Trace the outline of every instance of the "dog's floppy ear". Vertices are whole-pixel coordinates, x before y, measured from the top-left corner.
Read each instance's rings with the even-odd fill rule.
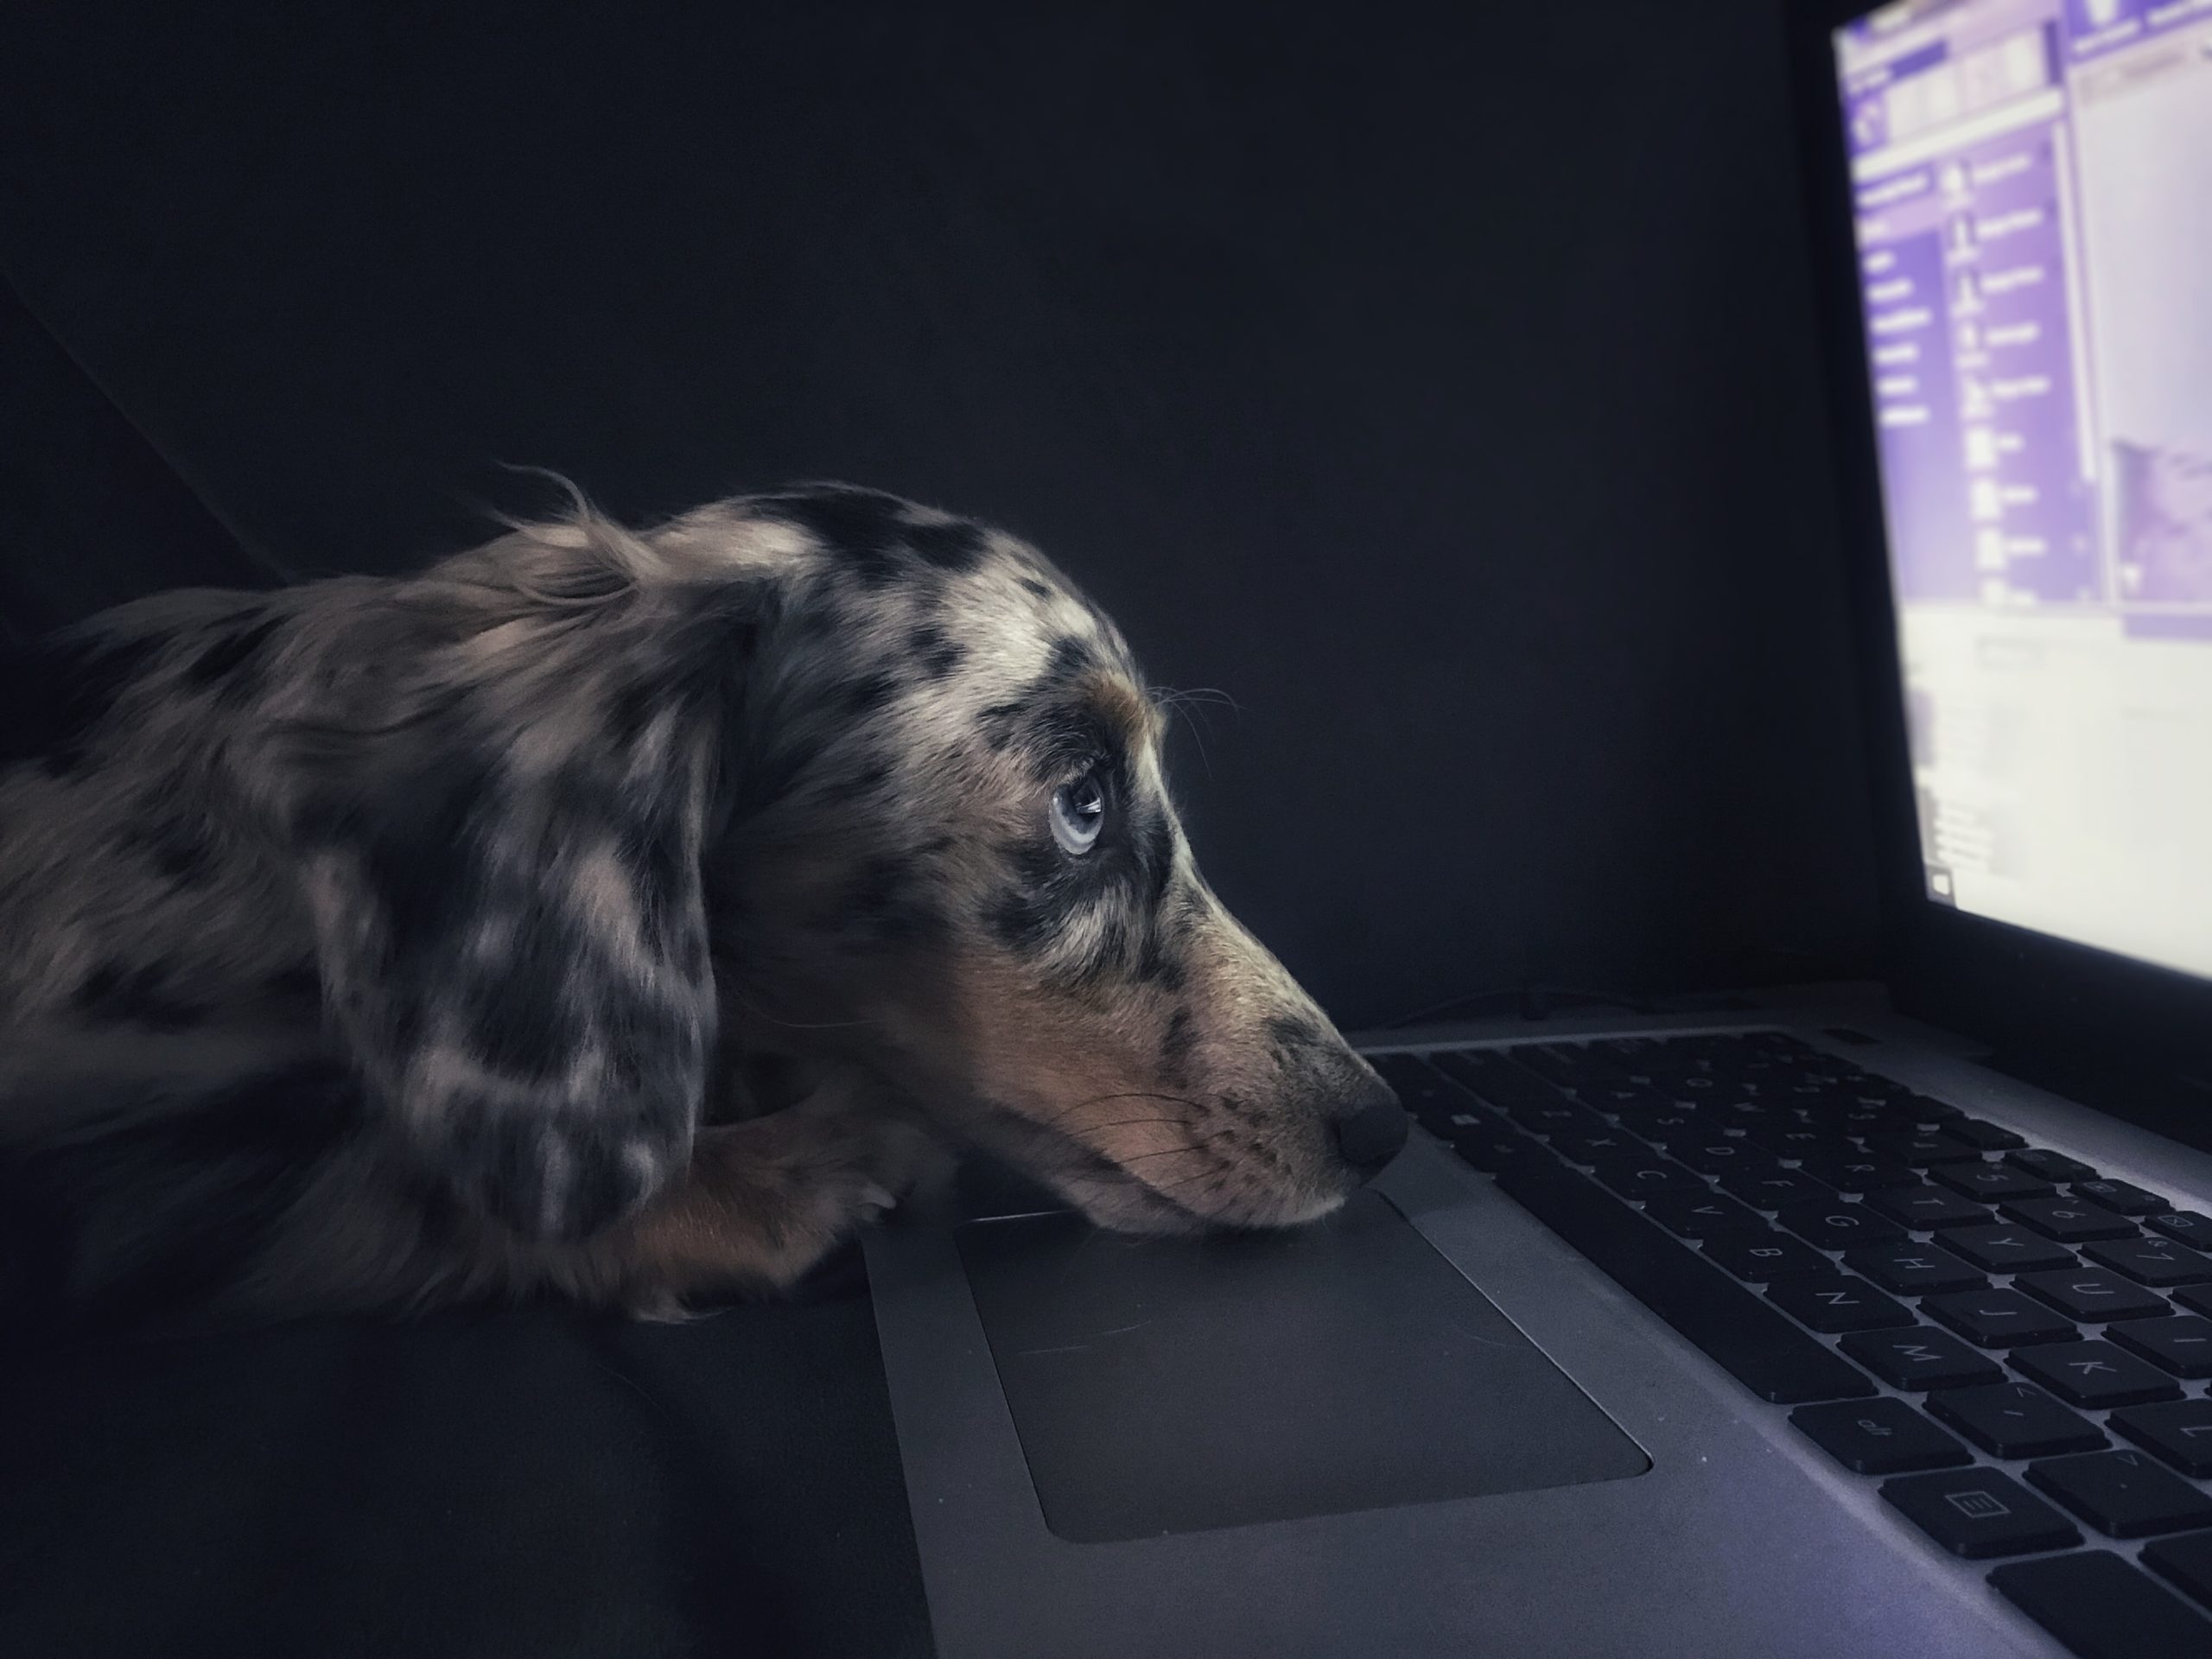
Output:
[[[624,591],[454,626],[448,597],[430,596],[439,637],[391,689],[402,717],[310,748],[290,817],[328,1013],[378,1101],[429,1172],[473,1209],[533,1239],[575,1239],[638,1208],[685,1163],[706,1088],[715,1014],[700,867],[727,673],[686,671],[652,604]]]

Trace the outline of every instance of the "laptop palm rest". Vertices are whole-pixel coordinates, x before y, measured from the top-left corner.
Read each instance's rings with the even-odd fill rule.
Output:
[[[1649,1469],[1646,1454],[1376,1192],[1369,1190],[1320,1224],[1284,1231],[1147,1240],[1103,1232],[1065,1212],[969,1222],[955,1230],[958,1249],[1047,1526],[1070,1542],[1109,1541],[1623,1478]]]

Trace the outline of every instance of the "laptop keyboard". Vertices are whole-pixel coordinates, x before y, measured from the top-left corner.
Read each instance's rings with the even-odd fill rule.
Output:
[[[2212,1656],[2212,1220],[1778,1031],[1514,1045],[1370,1057],[1421,1122],[1604,1271],[1846,1469],[1872,1479],[1897,1516],[1955,1556],[1995,1563],[1989,1582],[2084,1659]]]

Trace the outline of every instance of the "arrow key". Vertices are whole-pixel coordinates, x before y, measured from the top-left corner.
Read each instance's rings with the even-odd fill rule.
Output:
[[[2113,1427],[2126,1438],[2148,1449],[2183,1474],[2200,1478],[2212,1477],[2212,1399],[2193,1398],[2171,1402],[2133,1408],[2115,1412],[2110,1420]]]

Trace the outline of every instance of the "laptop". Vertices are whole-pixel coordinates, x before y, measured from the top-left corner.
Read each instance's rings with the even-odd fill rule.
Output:
[[[1789,32],[1817,270],[1891,912],[1885,982],[1626,1007],[1587,1000],[1541,1019],[1451,1016],[1357,1038],[1422,1126],[1397,1161],[1338,1215],[1297,1231],[1151,1241],[1096,1232],[1032,1190],[986,1178],[866,1242],[881,1344],[936,1641],[943,1656],[1788,1656],[2212,1655],[2212,6],[2201,0],[1916,0],[1873,11],[1824,3],[1796,8]]]

